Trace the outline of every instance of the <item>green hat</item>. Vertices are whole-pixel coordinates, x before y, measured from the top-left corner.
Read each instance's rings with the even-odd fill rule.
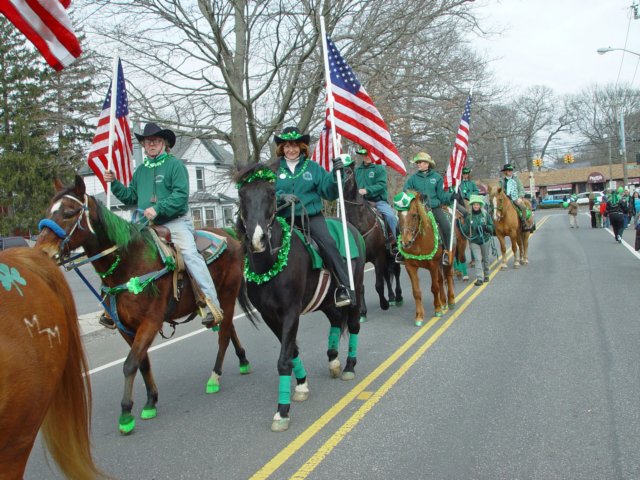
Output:
[[[474,194],[473,193],[470,197],[469,202],[471,205],[475,203],[478,203],[482,205],[480,206],[484,206],[485,204],[484,198],[480,195]]]
[[[437,167],[435,162],[429,154],[425,152],[420,152],[414,156],[411,160],[411,163],[426,162],[430,164],[432,168],[433,168]]]
[[[394,196],[393,200],[394,208],[398,211],[405,211],[409,209],[409,206],[412,200],[416,198],[415,195],[416,194],[404,192],[400,192]]]
[[[298,142],[303,143],[308,145],[310,140],[310,135],[303,135],[297,127],[286,127],[279,136],[277,135],[274,136],[274,140],[277,145],[286,142]]]
[[[462,170],[462,174],[470,174],[471,172],[471,168],[467,167],[464,167]]]
[[[356,149],[356,154],[361,155],[366,155],[368,154],[368,150],[366,148],[359,146],[357,150]]]
[[[573,194],[570,198],[572,202],[578,201],[577,200],[577,195]]]
[[[619,194],[623,194],[624,192],[624,188],[622,187],[618,187],[617,191]]]
[[[514,169],[514,167],[510,164],[505,164],[502,169],[501,172],[508,171],[513,171]]]
[[[346,167],[352,164],[353,162],[353,160],[350,155],[346,154],[347,153],[343,153],[339,155],[339,156],[343,163],[344,167]]]

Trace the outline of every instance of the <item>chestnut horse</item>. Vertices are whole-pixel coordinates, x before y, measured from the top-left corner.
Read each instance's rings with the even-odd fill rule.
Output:
[[[434,215],[423,206],[422,196],[418,192],[410,191],[408,195],[413,195],[407,209],[399,212],[399,222],[400,236],[398,240],[398,247],[405,260],[405,267],[410,278],[416,307],[415,326],[422,326],[424,321],[425,313],[422,301],[422,294],[418,274],[418,268],[424,268],[429,270],[431,277],[431,291],[433,295],[435,316],[440,318],[447,307],[451,308],[455,307],[455,294],[453,278],[453,266],[442,266],[442,260],[443,246],[438,237],[438,228]]]
[[[375,208],[358,191],[353,168],[354,164],[345,167],[345,179],[343,187],[346,217],[349,222],[357,228],[365,240],[366,256],[366,261],[373,264],[375,272],[375,289],[378,294],[381,310],[387,310],[389,305],[400,306],[404,303],[400,283],[400,265],[395,262],[395,257],[387,247],[387,241],[384,230],[386,223],[381,223]],[[367,312],[363,285],[362,303],[360,313],[360,321],[365,323]],[[385,296],[385,283],[389,294],[389,301]],[[393,285],[395,279],[395,291]]]
[[[90,446],[91,392],[86,359],[82,346],[73,296],[58,266],[40,250],[28,248],[16,248],[0,252],[0,292],[0,442],[0,477],[4,479],[21,479],[40,426],[45,444],[57,465],[67,478],[86,479],[104,477],[93,462]]]
[[[194,313],[197,307],[191,284],[186,278],[179,300],[175,301],[171,265],[163,261],[149,229],[123,220],[86,193],[85,185],[81,177],[77,176],[74,185],[66,187],[56,180],[56,193],[47,211],[47,219],[41,222],[42,230],[35,244],[51,256],[60,259],[81,246],[102,279],[102,289],[109,297],[109,309],[117,314],[116,322],[123,337],[131,347],[123,368],[125,379],[118,430],[123,434],[131,433],[135,427],[135,418],[131,413],[133,406],[133,382],[138,369],[142,375],[147,393],[147,399],[141,413],[141,419],[153,419],[157,413],[158,390],[153,376],[147,351],[165,322],[175,325],[173,320]],[[227,247],[209,267],[224,314],[218,338],[218,353],[215,365],[206,387],[206,393],[218,392],[224,354],[231,339],[240,363],[240,373],[249,373],[250,367],[233,325],[233,318],[236,298],[251,321],[255,321],[244,289],[242,245],[221,229],[212,229],[217,235],[226,237]]]
[[[507,269],[506,248],[505,238],[509,236],[511,243],[511,247],[514,259],[514,268],[519,268],[520,264],[524,265],[528,264],[528,244],[530,233],[529,231],[523,231],[521,221],[515,206],[503,190],[502,186],[493,186],[489,188],[489,210],[493,217],[495,229],[495,234],[498,238],[502,255],[502,260],[501,269]],[[530,209],[530,204],[525,198],[524,203]]]

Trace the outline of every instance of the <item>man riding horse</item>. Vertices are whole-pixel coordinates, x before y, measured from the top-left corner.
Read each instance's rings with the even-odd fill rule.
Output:
[[[359,188],[358,192],[368,201],[374,203],[377,210],[384,218],[388,226],[389,240],[392,254],[397,254],[396,237],[397,226],[398,220],[393,210],[387,200],[388,196],[387,187],[387,174],[384,165],[374,165],[367,149],[361,147],[356,152],[358,156],[362,158],[362,163],[355,168],[355,174],[356,182]]]
[[[462,179],[460,183],[459,190],[463,199],[468,203],[472,195],[480,195],[479,190],[475,182],[471,178],[471,168],[465,166],[462,170]]]
[[[535,229],[535,225],[533,215],[529,210],[529,217],[528,214],[528,208],[524,201],[525,190],[521,181],[514,173],[514,167],[510,164],[505,164],[501,171],[504,175],[501,181],[501,185],[506,195],[511,199],[513,204],[519,209],[522,228],[523,231],[529,231],[533,232]]]

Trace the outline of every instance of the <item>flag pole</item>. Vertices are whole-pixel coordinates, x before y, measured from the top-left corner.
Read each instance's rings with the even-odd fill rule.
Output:
[[[325,76],[327,95],[327,100],[329,108],[329,114],[331,125],[331,133],[333,142],[333,158],[337,158],[339,154],[335,124],[334,109],[334,99],[331,86],[330,68],[328,58],[328,53],[324,17],[320,15],[320,21],[325,71]],[[349,287],[351,291],[355,291],[351,259],[350,245],[347,230],[346,216],[343,192],[341,171],[335,171],[339,196],[338,201],[340,209],[340,216],[342,224],[346,255],[347,261],[346,261],[349,280]]]
[[[453,241],[455,233],[455,225],[457,204],[459,184],[459,179],[455,179],[456,183],[454,187],[454,199],[452,213],[452,223],[450,231],[450,237],[448,245],[448,251],[452,252],[453,248]],[[471,98],[473,91],[473,84],[469,90],[468,98]],[[452,260],[450,258],[450,263]]]
[[[115,134],[115,122],[117,98],[117,89],[118,71],[119,57],[117,49],[114,54],[112,69],[111,92],[110,112],[109,129],[109,139],[107,160],[108,158],[107,170],[111,171],[113,167],[112,155],[113,153],[113,146]],[[106,207],[110,212],[111,202],[111,182],[107,182],[106,201]]]

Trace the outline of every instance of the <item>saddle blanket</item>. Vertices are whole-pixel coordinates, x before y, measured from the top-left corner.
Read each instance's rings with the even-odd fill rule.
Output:
[[[204,258],[207,265],[216,260],[227,247],[227,242],[226,238],[209,231],[203,230],[196,230],[196,245],[199,252]]]

